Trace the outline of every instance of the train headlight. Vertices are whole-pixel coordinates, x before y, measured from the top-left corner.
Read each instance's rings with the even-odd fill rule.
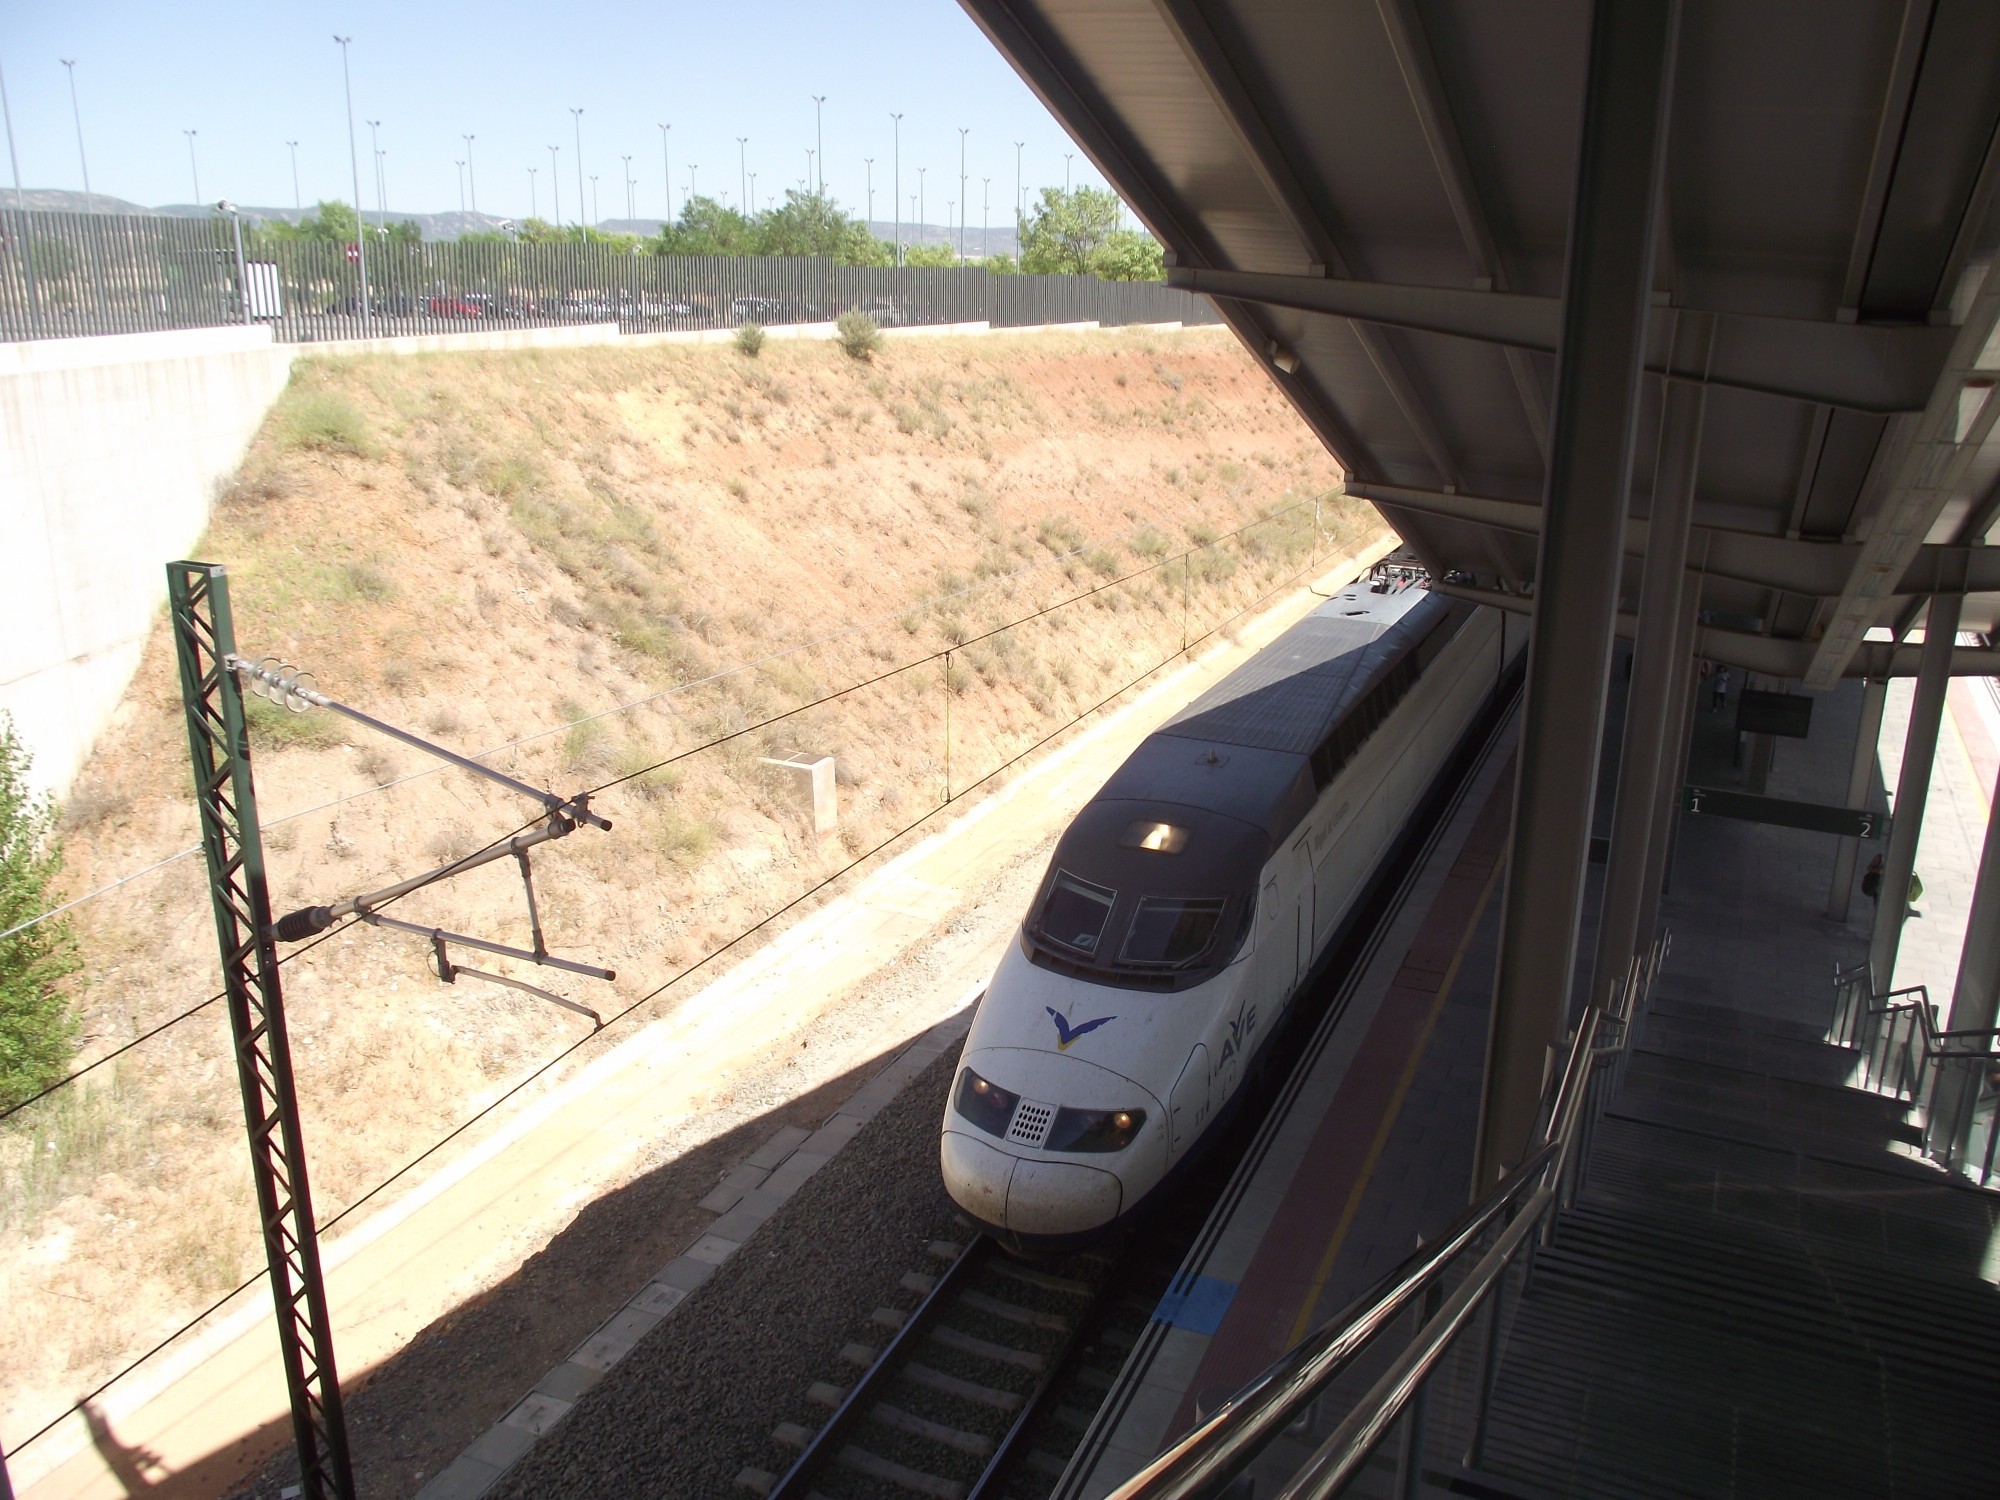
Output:
[[[1107,1153],[1123,1150],[1131,1143],[1145,1122],[1146,1114],[1139,1110],[1087,1110],[1064,1108],[1058,1110],[1043,1147],[1049,1151]]]
[[[957,1112],[975,1126],[997,1137],[1004,1137],[1019,1096],[988,1081],[968,1067],[962,1070],[956,1097]]]

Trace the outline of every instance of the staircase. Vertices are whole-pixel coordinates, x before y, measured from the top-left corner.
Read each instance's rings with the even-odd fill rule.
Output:
[[[1604,1497],[1986,1497],[2000,1494],[2000,1194],[1981,1193],[1917,1158],[1905,1104],[1848,1086],[1857,1055],[1822,1041],[1820,1028],[1657,997],[1621,1089],[1597,1127],[1583,1187],[1535,1262],[1529,1293],[1517,1301],[1492,1400],[1484,1469],[1526,1494]]]

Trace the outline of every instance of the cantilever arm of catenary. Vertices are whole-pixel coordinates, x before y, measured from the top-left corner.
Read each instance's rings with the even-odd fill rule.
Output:
[[[225,662],[253,691],[298,713],[309,707],[322,707],[505,787],[542,804],[548,812],[609,831],[611,823],[587,809],[587,795],[566,799],[548,791],[536,788],[453,751],[380,720],[318,692],[311,674],[298,671],[273,657],[254,662],[237,654],[227,658]]]

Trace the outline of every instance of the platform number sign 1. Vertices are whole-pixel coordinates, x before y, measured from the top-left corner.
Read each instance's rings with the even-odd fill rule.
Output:
[[[1763,796],[1729,789],[1689,785],[1683,786],[1682,807],[1687,814],[1726,818],[1864,839],[1884,838],[1891,820],[1886,814],[1876,811]]]

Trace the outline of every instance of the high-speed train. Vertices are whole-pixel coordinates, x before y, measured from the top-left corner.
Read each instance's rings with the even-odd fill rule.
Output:
[[[1333,597],[1146,738],[1062,835],[1021,929],[994,973],[966,1041],[942,1122],[941,1167],[948,1191],[963,1211],[1017,1252],[1060,1251],[1097,1237],[1145,1204],[1237,1103],[1283,1013],[1329,948],[1392,842],[1515,665],[1526,639],[1526,621],[1383,578]]]

